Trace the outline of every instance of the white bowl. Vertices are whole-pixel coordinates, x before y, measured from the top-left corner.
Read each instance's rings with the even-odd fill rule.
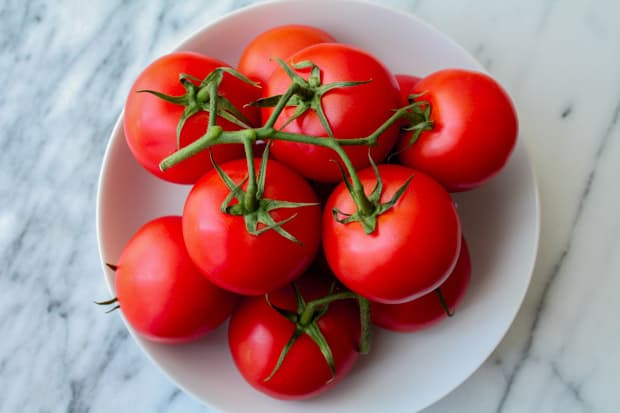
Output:
[[[257,392],[247,385],[235,368],[227,347],[225,326],[199,342],[180,346],[170,346],[151,343],[134,334],[136,341],[146,354],[181,388],[214,409],[238,412],[386,412],[417,411],[435,402],[459,385],[485,361],[507,331],[522,301],[530,280],[536,255],[539,232],[539,210],[536,184],[523,144],[519,142],[510,162],[502,173],[482,188],[455,196],[472,255],[473,267],[472,283],[462,305],[454,317],[427,331],[414,334],[398,334],[376,329],[371,354],[363,358],[350,375],[332,390],[317,398],[301,402],[285,402],[272,399]],[[483,70],[479,63],[463,49],[443,34],[413,16],[370,3],[342,0],[325,2],[324,7],[311,0],[263,3],[237,11],[208,25],[181,44],[176,50],[192,50],[217,57],[235,65],[243,47],[257,34],[272,26],[290,23],[303,23],[323,28],[340,41],[353,44],[372,52],[394,72],[422,76],[440,68],[455,67]],[[134,231],[150,219],[166,214],[180,214],[189,187],[165,183],[145,172],[132,157],[124,140],[121,115],[110,138],[101,171],[97,204],[97,228],[101,262],[115,263],[123,247]],[[113,274],[103,266],[106,281],[113,293]]]

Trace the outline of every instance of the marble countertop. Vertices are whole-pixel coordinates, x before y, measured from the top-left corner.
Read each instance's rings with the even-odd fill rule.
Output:
[[[101,273],[96,243],[94,213],[97,181],[105,145],[129,87],[140,69],[199,27],[252,1],[135,1],[0,2],[0,171],[0,292],[0,412],[205,412],[205,408],[175,387],[138,349],[118,316],[105,316],[91,301],[108,295]],[[620,407],[620,302],[616,294],[620,289],[620,195],[617,182],[620,172],[620,2],[613,0],[574,1],[486,0],[472,1],[389,0],[381,3],[415,14],[444,31],[478,58],[513,96],[520,116],[522,140],[528,148],[540,187],[542,226],[539,254],[531,286],[511,329],[489,359],[460,387],[425,412],[616,412]]]

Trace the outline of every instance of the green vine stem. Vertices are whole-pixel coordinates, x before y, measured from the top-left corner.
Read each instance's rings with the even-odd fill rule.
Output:
[[[302,326],[308,324],[312,319],[319,307],[327,305],[332,302],[345,299],[356,299],[360,308],[360,323],[361,327],[360,348],[360,354],[369,354],[371,338],[370,309],[369,301],[364,297],[349,291],[345,291],[314,300],[308,303],[307,304],[299,319],[299,322]]]
[[[257,194],[258,188],[255,171],[253,149],[252,145],[253,143],[251,139],[245,139],[243,143],[247,162],[248,176],[248,181],[244,198],[244,204],[245,210],[251,212],[256,211],[258,204]]]
[[[256,180],[253,168],[253,160],[252,144],[259,139],[269,141],[279,140],[320,146],[328,148],[336,152],[345,168],[351,183],[347,185],[357,208],[357,216],[363,218],[370,217],[370,224],[364,223],[364,229],[368,234],[374,231],[377,212],[381,208],[377,200],[371,201],[366,194],[353,164],[343,148],[344,146],[361,145],[373,146],[384,132],[400,119],[405,118],[408,124],[407,130],[413,130],[415,140],[422,131],[434,127],[430,118],[430,105],[424,101],[414,101],[419,95],[412,96],[411,103],[397,110],[373,132],[365,137],[349,139],[338,139],[334,137],[318,137],[294,133],[289,133],[274,129],[275,122],[293,97],[308,92],[302,78],[292,77],[291,85],[283,95],[265,99],[278,101],[269,102],[276,106],[264,126],[257,128],[247,128],[235,131],[225,131],[215,123],[215,116],[211,116],[210,123],[205,135],[167,157],[160,164],[160,169],[164,171],[178,163],[216,144],[243,144],[248,162],[248,186],[244,203],[247,210],[251,211],[256,201]],[[218,112],[216,95],[218,83],[208,84],[210,110],[213,114]],[[355,86],[349,83],[346,87]]]
[[[269,118],[265,124],[261,129],[272,130],[273,126],[274,126],[277,119],[286,106],[292,96],[299,91],[299,86],[297,83],[293,82],[287,90],[279,99],[276,106],[272,112]]]
[[[269,306],[293,323],[295,327],[287,343],[283,348],[273,369],[263,381],[270,381],[279,369],[290,350],[301,335],[305,334],[309,336],[319,348],[331,370],[333,380],[336,374],[334,357],[330,347],[319,327],[317,322],[328,310],[328,305],[335,301],[349,299],[357,299],[360,312],[360,333],[359,352],[367,355],[370,349],[371,330],[370,305],[367,299],[355,293],[348,291],[333,293],[306,303],[301,294],[295,282],[292,285],[298,306],[294,312],[276,306],[269,300],[269,294],[265,294],[265,300]]]

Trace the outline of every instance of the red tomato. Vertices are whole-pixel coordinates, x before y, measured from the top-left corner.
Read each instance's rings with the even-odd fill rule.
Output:
[[[335,42],[334,38],[326,32],[320,29],[310,26],[295,24],[291,24],[272,28],[256,36],[246,47],[243,51],[238,66],[238,70],[252,79],[257,81],[264,85],[266,84],[269,77],[274,70],[279,66],[275,58],[285,59],[294,53],[304,48],[315,44],[329,42]]]
[[[334,82],[347,81],[371,81],[365,84],[334,89],[324,94],[321,100],[326,117],[335,137],[341,139],[365,137],[373,132],[393,114],[394,109],[400,107],[400,93],[395,78],[380,61],[366,52],[348,45],[332,43],[324,43],[308,47],[291,56],[288,60],[293,63],[305,61],[311,61],[322,70],[321,80],[324,85]],[[325,182],[336,182],[342,179],[339,167],[332,161],[341,161],[336,153],[330,149],[308,144],[279,141],[274,141],[271,149],[274,157],[310,179]],[[329,136],[314,110],[310,110],[284,127],[283,131],[321,137]],[[385,158],[393,146],[398,136],[400,126],[395,124],[380,136],[377,144],[371,151],[374,161],[379,162]],[[290,78],[280,67],[271,76],[264,91],[263,96],[272,96],[284,93],[291,83]],[[368,146],[347,146],[345,150],[356,168],[362,168],[369,165]],[[281,129],[295,112],[295,107],[286,107],[275,124],[275,129]],[[307,78],[309,74],[309,69],[295,70],[301,76]],[[263,114],[263,120],[268,118],[273,109],[265,108]]]
[[[181,217],[169,216],[156,219],[146,224],[137,231],[124,248],[117,265],[115,281],[118,302],[125,317],[131,326],[143,336],[151,340],[170,343],[190,341],[207,333],[219,326],[231,313],[238,300],[237,296],[215,286],[205,279],[190,259],[183,243]]]
[[[486,74],[459,69],[449,69],[436,72],[423,79],[410,90],[413,94],[425,93],[416,101],[428,101],[431,107],[431,119],[435,122],[432,130],[422,132],[417,142],[406,149],[411,134],[404,135],[399,142],[400,161],[404,164],[433,176],[450,191],[462,191],[472,189],[488,181],[504,167],[516,143],[518,128],[516,112],[509,96],[498,83]]]
[[[125,104],[124,123],[124,130],[127,143],[133,155],[142,166],[154,175],[171,182],[187,184],[195,182],[212,165],[207,150],[163,172],[159,168],[160,162],[178,149],[177,145],[176,130],[184,110],[183,106],[168,102],[150,93],[136,93],[140,90],[153,90],[167,95],[182,96],[187,92],[179,80],[179,75],[183,73],[202,79],[218,67],[230,66],[225,63],[209,57],[189,52],[177,52],[162,57],[151,64],[140,74],[133,86]],[[219,94],[225,97],[238,107],[250,122],[257,124],[259,120],[259,111],[254,108],[242,106],[259,98],[259,89],[244,82],[226,73],[219,89]],[[180,135],[180,147],[186,146],[205,134],[210,116],[207,111],[201,111],[187,119]],[[214,158],[220,162],[242,157],[244,152],[242,145],[219,145],[213,148]],[[217,123],[226,130],[235,130],[239,127],[219,117]]]
[[[184,237],[190,256],[208,279],[220,287],[242,294],[257,295],[266,293],[289,283],[303,273],[311,263],[318,250],[320,239],[320,205],[275,209],[269,213],[277,223],[297,214],[292,220],[284,224],[283,228],[298,239],[299,243],[288,240],[273,230],[269,230],[259,235],[248,234],[243,216],[229,215],[221,211],[221,205],[230,192],[216,172],[212,170],[197,182],[187,198],[183,214],[183,225]],[[264,198],[297,202],[318,203],[317,197],[308,183],[297,174],[275,161],[269,160],[267,168]],[[220,166],[237,185],[247,176],[247,160],[235,160]],[[257,170],[260,162],[256,159]]]
[[[280,399],[301,399],[316,395],[330,388],[343,378],[351,369],[357,360],[361,327],[359,309],[356,300],[341,300],[330,303],[327,311],[316,323],[326,340],[333,355],[335,368],[335,377],[332,381],[332,374],[326,361],[317,344],[307,334],[301,334],[291,348],[279,368],[269,380],[264,380],[270,376],[276,365],[281,353],[295,330],[295,324],[270,306],[264,296],[245,298],[232,316],[229,326],[229,344],[234,362],[247,382],[259,391]],[[325,296],[329,290],[329,283],[305,276],[298,283],[301,294],[306,302]],[[279,308],[293,312],[297,310],[296,298],[291,285],[268,295],[270,302]]]
[[[373,323],[379,326],[393,331],[406,332],[413,332],[428,328],[440,322],[449,316],[442,304],[437,291],[440,290],[448,310],[452,314],[463,299],[471,278],[471,262],[469,252],[465,240],[462,239],[459,257],[453,270],[445,282],[434,291],[414,300],[400,304],[391,304],[371,303],[371,314]]]
[[[395,77],[398,83],[401,93],[401,101],[403,106],[408,105],[409,103],[409,96],[413,87],[421,80],[421,78],[414,76],[406,74],[396,74]]]
[[[383,184],[382,202],[389,201],[394,194],[413,174],[413,178],[396,205],[378,217],[376,230],[368,236],[359,222],[343,224],[337,222],[331,213],[334,208],[352,215],[357,209],[343,182],[336,188],[328,200],[323,215],[323,248],[330,267],[339,280],[349,288],[370,300],[390,304],[396,304],[412,300],[430,292],[443,283],[455,265],[460,248],[461,230],[459,218],[450,196],[441,185],[426,175],[402,166],[385,164],[378,166]],[[367,194],[376,186],[376,178],[373,170],[369,168],[359,172],[359,177]]]

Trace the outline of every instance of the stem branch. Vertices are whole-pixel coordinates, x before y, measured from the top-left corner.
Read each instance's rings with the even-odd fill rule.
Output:
[[[171,154],[162,161],[159,166],[161,171],[164,171],[172,167],[178,163],[195,155],[201,152],[207,148],[216,144],[221,144],[242,143],[243,141],[241,135],[239,136],[227,133],[226,136],[223,136],[223,130],[221,126],[216,125],[209,128],[203,136],[195,141]]]
[[[264,128],[269,129],[273,128],[278,117],[284,109],[286,105],[292,96],[299,91],[299,86],[294,82],[280,98],[277,104],[274,108],[269,118],[263,127]]]
[[[258,189],[254,164],[253,148],[251,139],[244,139],[243,143],[247,162],[248,176],[248,182],[244,198],[244,210],[250,212],[256,211],[258,206],[257,193]]]

